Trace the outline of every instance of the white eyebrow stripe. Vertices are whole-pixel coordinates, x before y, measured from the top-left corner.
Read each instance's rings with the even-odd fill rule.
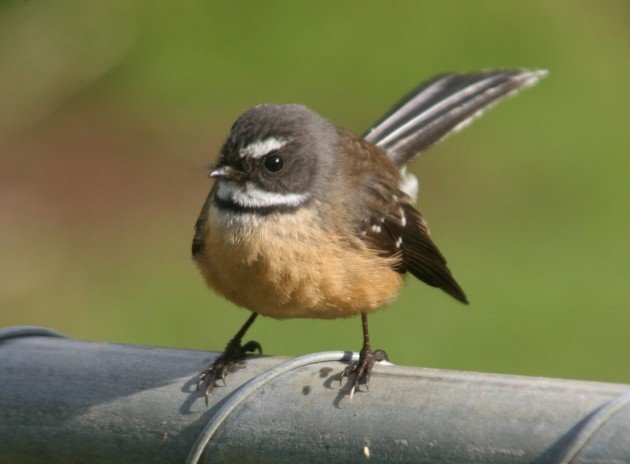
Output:
[[[255,141],[244,147],[240,150],[239,155],[241,157],[260,158],[275,150],[278,150],[287,144],[288,140],[281,139],[274,137],[270,137],[264,140]]]
[[[297,207],[309,199],[309,195],[304,193],[288,193],[284,194],[266,191],[261,189],[253,182],[246,182],[243,186],[232,182],[218,181],[217,186],[216,195],[219,199],[233,202],[243,207],[251,208],[281,206]]]

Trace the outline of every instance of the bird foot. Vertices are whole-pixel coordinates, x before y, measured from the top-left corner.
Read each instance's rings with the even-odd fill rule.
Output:
[[[225,386],[225,379],[229,370],[245,357],[248,352],[258,352],[262,355],[262,347],[257,341],[250,341],[242,345],[241,340],[235,338],[228,343],[223,353],[206,369],[200,373],[200,377],[197,383],[197,391],[204,385],[205,387],[205,401],[207,406],[209,395],[213,389],[217,380],[221,379]]]
[[[372,370],[375,362],[385,361],[383,360],[389,361],[387,353],[382,350],[378,350],[372,351],[369,346],[365,346],[361,349],[359,360],[349,365],[342,373],[340,380],[340,384],[342,383],[344,378],[354,374],[354,378],[349,395],[351,400],[353,397],[355,392],[360,390],[360,385],[364,384],[369,391],[369,382]]]

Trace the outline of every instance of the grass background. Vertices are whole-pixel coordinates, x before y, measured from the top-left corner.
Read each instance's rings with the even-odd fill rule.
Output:
[[[421,181],[420,205],[435,238],[472,302],[469,308],[410,278],[398,302],[370,318],[373,345],[387,349],[394,363],[445,368],[630,382],[629,237],[630,156],[629,152],[630,3],[622,1],[544,1],[258,2],[151,2],[147,1],[69,2],[4,1],[0,10],[0,326],[30,324],[52,327],[76,338],[220,350],[248,315],[209,292],[188,255],[193,226],[209,187],[205,166],[213,162],[234,118],[249,107],[262,102],[300,102],[360,134],[413,86],[436,73],[499,67],[547,68],[551,75],[538,86],[502,104],[461,133],[434,148],[411,167]],[[262,320],[249,333],[271,354],[295,355],[322,350],[360,348],[360,321]]]

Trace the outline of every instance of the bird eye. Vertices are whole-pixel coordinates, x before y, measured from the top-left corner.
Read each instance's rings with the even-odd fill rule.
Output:
[[[284,165],[284,161],[280,155],[273,153],[266,156],[264,161],[264,165],[267,170],[271,172],[277,172],[282,169]]]

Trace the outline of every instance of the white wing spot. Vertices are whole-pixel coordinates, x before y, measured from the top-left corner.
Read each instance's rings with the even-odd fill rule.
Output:
[[[402,237],[398,237],[398,238],[395,244],[396,248],[401,248],[403,241]]]
[[[374,224],[376,225],[372,225],[371,230],[375,233],[380,233],[382,229],[381,230],[381,226]]]
[[[403,209],[401,208],[399,208],[399,210],[401,218],[401,226],[404,227],[406,226],[407,222],[406,216]]]
[[[406,167],[400,171],[403,177],[403,181],[401,187],[402,191],[409,195],[415,203],[417,201],[419,188],[419,183],[415,175],[411,173],[406,173]]]

